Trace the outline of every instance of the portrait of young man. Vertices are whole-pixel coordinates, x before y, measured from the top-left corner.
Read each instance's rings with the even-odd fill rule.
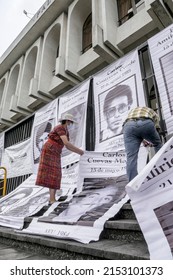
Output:
[[[103,112],[99,113],[104,117],[105,127],[103,127],[100,131],[100,142],[121,134],[122,134],[123,124],[124,121],[129,111],[132,107],[133,99],[132,95],[132,91],[129,85],[123,84],[119,84],[109,91],[105,97],[103,104]]]
[[[108,211],[111,206],[115,203],[117,203],[125,197],[126,193],[124,183],[122,186],[118,187],[116,180],[112,179],[102,180],[102,182],[98,180],[98,187],[96,182],[93,181],[93,186],[91,188],[92,180],[87,182],[90,184],[90,188],[85,189],[78,194],[74,195],[70,200],[63,203],[58,204],[58,206],[47,216],[39,218],[39,221],[44,222],[56,223],[60,223],[72,225],[76,225],[79,222],[80,225],[85,226],[85,225],[92,226],[94,222],[102,216],[103,216],[106,211]]]

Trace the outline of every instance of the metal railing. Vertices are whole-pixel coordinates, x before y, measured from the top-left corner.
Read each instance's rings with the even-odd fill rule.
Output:
[[[0,190],[2,190],[2,196],[5,196],[6,195],[6,191],[7,179],[7,171],[5,167],[0,167]]]

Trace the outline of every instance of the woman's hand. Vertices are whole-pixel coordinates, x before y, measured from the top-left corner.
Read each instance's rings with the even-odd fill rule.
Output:
[[[84,151],[82,149],[80,155],[82,156],[84,153]]]
[[[60,136],[60,137],[62,140],[67,149],[80,155],[83,155],[84,153],[84,151],[79,148],[75,146],[71,143],[69,142],[66,135],[62,135],[64,136]]]

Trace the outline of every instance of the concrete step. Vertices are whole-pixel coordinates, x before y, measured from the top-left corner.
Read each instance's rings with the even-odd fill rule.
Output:
[[[124,204],[122,208],[121,208],[119,212],[116,216],[116,218],[123,219],[132,219],[136,220],[136,217],[134,212],[130,204],[131,203],[128,203]]]
[[[34,259],[41,260],[54,259],[42,254],[38,254],[34,252],[28,251],[30,250],[26,250],[24,251],[23,249],[15,248],[14,246],[5,244],[0,242],[0,260],[32,260]]]
[[[137,221],[138,220],[123,219],[121,220],[115,220],[107,221],[105,224],[104,229],[101,235],[101,238],[104,239],[116,240],[123,241],[132,241],[139,240],[145,242],[143,234],[141,230]]]
[[[96,242],[92,242],[88,244],[82,244],[78,242],[74,241],[56,239],[51,237],[47,237],[34,235],[25,234],[21,232],[17,232],[10,228],[0,227],[0,231],[1,243],[6,244],[12,245],[23,250],[27,250],[33,253],[33,258],[34,260],[34,252],[38,254],[35,255],[36,260],[39,252],[39,255],[46,255],[50,258],[52,257],[55,259],[98,259],[129,260],[145,260],[149,259],[149,255],[147,245],[143,240],[127,241],[126,240],[122,241],[118,240],[102,239]]]

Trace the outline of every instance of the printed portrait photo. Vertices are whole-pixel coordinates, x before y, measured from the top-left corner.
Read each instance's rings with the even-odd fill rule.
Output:
[[[138,103],[137,98],[137,90],[136,79],[135,74],[124,81],[116,85],[109,90],[98,95],[99,113],[100,138],[98,142],[101,142],[116,136],[122,134],[123,125],[124,121],[128,114],[128,113],[132,108],[136,107]]]
[[[70,200],[60,204],[46,217],[39,218],[39,222],[59,223],[73,225],[89,226],[93,226],[94,222],[105,214],[110,208],[114,203],[117,203],[124,198],[126,194],[125,187],[126,184],[121,183],[120,184],[121,180],[117,183],[116,179],[112,179],[108,178],[107,179],[103,179],[97,178],[99,179],[85,179],[84,190],[78,194],[74,195]],[[85,188],[85,184],[87,184],[87,188]]]
[[[154,210],[155,213],[163,231],[168,242],[171,250],[172,256],[173,254],[173,237],[172,239],[173,233],[173,201],[171,201],[155,209]]]
[[[33,138],[34,143],[33,148],[33,152],[34,164],[35,164],[39,163],[39,159],[44,143],[47,141],[49,132],[53,129],[54,123],[54,119],[47,121],[39,125],[34,128],[34,140]]]
[[[14,205],[18,203],[23,199],[28,197],[28,196],[32,194],[33,190],[33,188],[21,188],[19,189],[14,191],[7,196],[3,197],[0,201],[0,212],[4,211],[5,210],[9,207]]]
[[[69,132],[70,142],[74,145],[78,147],[82,147],[82,142],[84,133],[84,129],[86,124],[84,123],[86,111],[85,109],[85,105],[84,103],[76,106],[66,112],[65,111],[62,115],[68,114],[72,114],[74,117],[76,123],[73,123],[73,125],[69,130]],[[62,156],[70,155],[69,154],[71,153],[68,149],[64,148],[63,147]]]

